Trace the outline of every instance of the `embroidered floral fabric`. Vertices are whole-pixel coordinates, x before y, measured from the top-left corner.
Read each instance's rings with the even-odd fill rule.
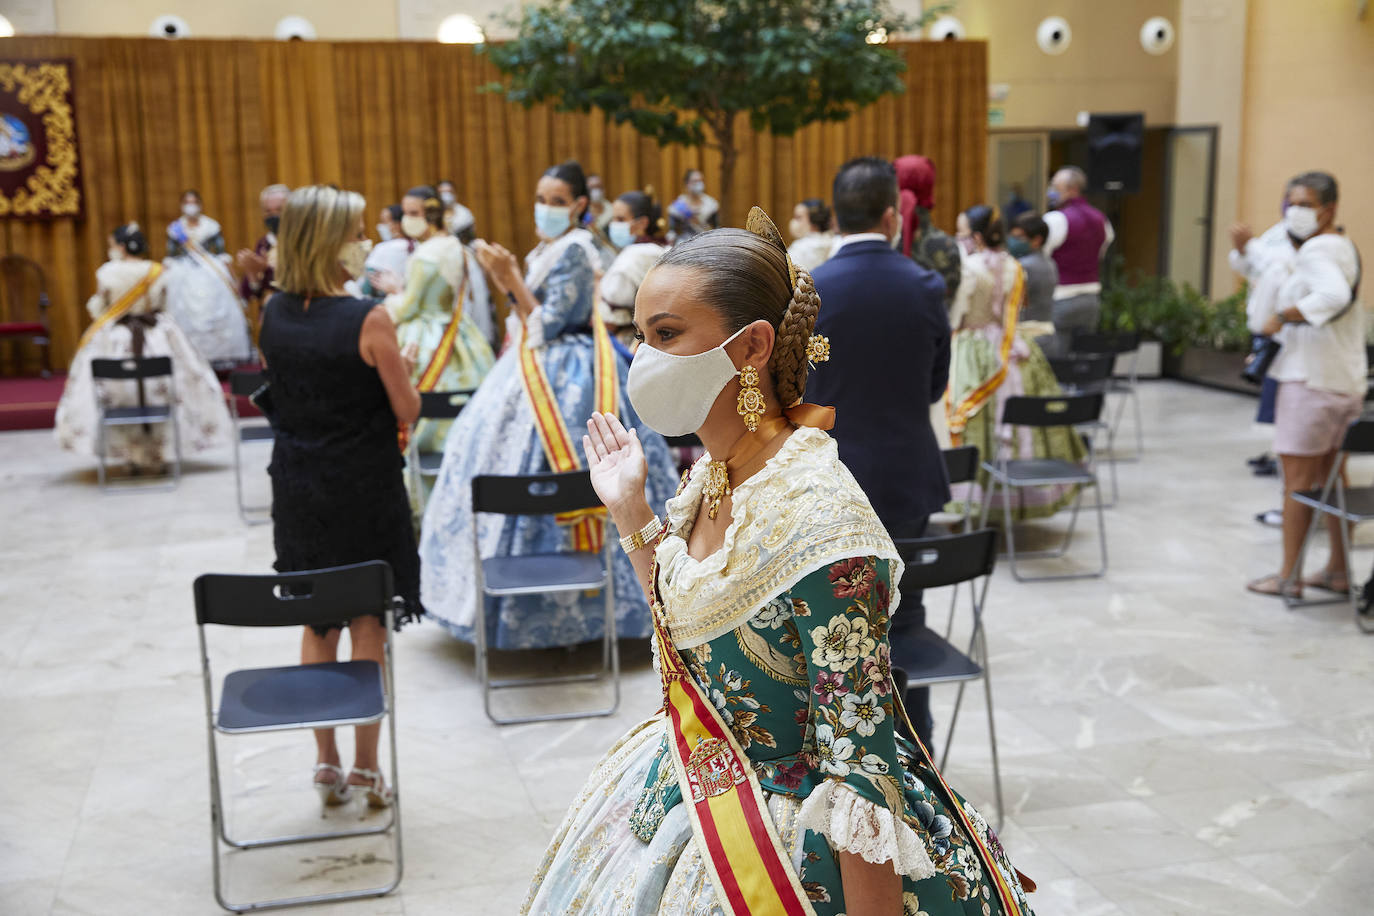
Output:
[[[972,842],[961,832],[950,806],[964,803],[979,833],[989,843],[1025,914],[1031,912],[997,839],[980,816],[960,798],[948,798],[913,746],[895,736],[887,632],[891,587],[888,561],[856,556],[820,568],[768,603],[739,628],[681,653],[754,765],[780,835],[818,916],[838,916],[846,911],[837,851],[853,852],[872,862],[890,862],[903,877],[904,909],[909,914],[974,916],[1001,912]],[[654,901],[633,913],[718,913],[711,884],[696,849],[668,751],[663,720],[656,717],[631,736],[594,773],[554,841],[525,908],[528,913],[622,913],[608,902],[628,898]],[[671,896],[674,887],[689,896]]]

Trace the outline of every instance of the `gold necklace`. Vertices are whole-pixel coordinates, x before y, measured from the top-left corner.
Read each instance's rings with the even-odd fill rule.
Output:
[[[723,460],[713,460],[708,463],[702,491],[703,500],[708,504],[707,517],[713,521],[717,518],[721,500],[734,491],[730,482],[730,472],[732,463],[737,472],[772,442],[790,423],[785,417],[776,417],[761,424],[757,432],[744,434],[739,441],[752,440],[756,445],[746,456],[732,455]]]

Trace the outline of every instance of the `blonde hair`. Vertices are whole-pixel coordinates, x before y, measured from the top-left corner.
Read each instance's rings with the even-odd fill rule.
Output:
[[[276,286],[283,291],[303,295],[336,291],[341,287],[339,253],[344,244],[354,239],[366,204],[361,194],[325,185],[313,185],[296,189],[288,196],[278,233]]]

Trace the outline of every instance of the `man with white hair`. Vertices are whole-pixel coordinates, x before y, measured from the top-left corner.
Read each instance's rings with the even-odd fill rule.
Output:
[[[272,184],[262,190],[259,198],[266,234],[259,239],[253,249],[242,249],[237,252],[235,260],[240,276],[240,294],[245,302],[259,302],[270,289],[274,278],[277,229],[290,190],[285,184]]]
[[[1058,269],[1059,281],[1054,292],[1052,318],[1055,329],[1055,345],[1058,355],[1066,355],[1070,349],[1072,337],[1075,331],[1093,332],[1098,329],[1101,307],[1100,263],[1114,237],[1114,230],[1106,216],[1081,196],[1087,185],[1087,175],[1077,166],[1067,166],[1054,173],[1047,195],[1050,206],[1055,208],[1045,213],[1043,218],[1049,233],[1041,251],[1053,259]]]

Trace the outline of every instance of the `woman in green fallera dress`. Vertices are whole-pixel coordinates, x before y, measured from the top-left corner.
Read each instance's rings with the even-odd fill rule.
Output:
[[[1024,300],[1024,272],[1017,260],[1002,249],[1005,237],[1000,217],[995,209],[980,204],[958,215],[958,240],[963,250],[961,277],[951,316],[952,337],[948,404],[950,433],[961,436],[961,444],[977,446],[982,460],[991,461],[1003,454],[1012,459],[1052,457],[1075,462],[1085,461],[1088,452],[1081,437],[1067,426],[1035,430],[1001,424],[1002,407],[1008,397],[1023,395],[1053,397],[1062,393],[1054,372],[1034,336],[1043,332],[1043,326],[1023,330],[1018,316]],[[1013,522],[1051,516],[1072,503],[1077,487],[1061,486],[1018,488],[1011,493]],[[971,501],[973,516],[977,517],[990,479],[982,469],[975,483],[953,485],[950,510],[961,514]],[[1004,523],[1005,510],[999,497],[991,506],[987,517],[995,523]],[[986,382],[996,379],[1005,365],[1001,380],[990,394],[977,395]]]
[[[924,750],[895,734],[901,709],[893,690],[887,630],[903,568],[897,551],[829,438],[827,409],[800,403],[809,360],[825,358],[825,343],[811,336],[820,302],[809,275],[791,265],[775,228],[756,209],[746,230],[709,231],[670,250],[646,278],[635,301],[635,329],[641,339],[626,390],[640,418],[666,435],[695,430],[707,448],[660,519],[644,497],[646,467],[637,438],[610,415],[591,417],[585,442],[593,483],[609,510],[657,612],[656,660],[673,715],[660,711],[629,731],[598,764],[557,830],[521,912],[533,914],[683,914],[847,916],[1030,916],[1023,885],[985,818],[944,784]],[[698,753],[726,742],[699,739],[689,759],[676,750],[690,745],[680,702],[684,680],[732,748],[699,764]],[[703,818],[702,805],[735,804],[738,798],[750,828],[723,840]],[[753,888],[752,905],[730,888]]]
[[[468,265],[462,243],[444,229],[444,206],[432,188],[422,186],[409,190],[402,201],[402,223],[408,235],[420,242],[407,262],[404,284],[394,276],[372,277],[372,284],[388,293],[384,303],[395,322],[400,348],[414,357],[416,367],[412,381],[423,391],[474,391],[496,361],[490,346],[475,322],[462,308],[468,281]],[[420,420],[410,434],[421,452],[442,452],[452,420]],[[428,494],[410,494],[417,516]]]

